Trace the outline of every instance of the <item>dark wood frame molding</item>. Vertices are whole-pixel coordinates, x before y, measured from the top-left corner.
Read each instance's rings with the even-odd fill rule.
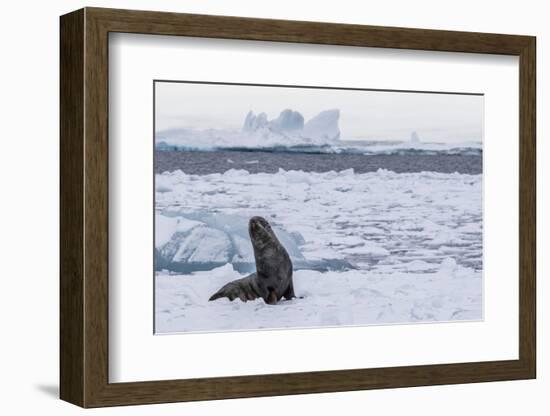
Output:
[[[62,399],[83,407],[91,407],[342,391],[536,378],[536,373],[536,170],[535,166],[536,92],[536,38],[528,36],[445,31],[216,16],[92,8],[85,8],[63,16],[60,20],[60,112],[61,168],[60,223],[60,395]],[[520,195],[519,340],[519,360],[279,374],[127,383],[109,383],[108,376],[108,63],[108,36],[109,32],[116,32],[289,42],[510,55],[519,56],[520,74],[520,122],[518,150],[520,155]]]

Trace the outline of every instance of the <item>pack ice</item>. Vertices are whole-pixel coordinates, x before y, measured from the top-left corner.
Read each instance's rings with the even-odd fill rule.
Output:
[[[156,329],[158,333],[379,324],[482,319],[483,284],[482,229],[482,175],[430,173],[398,173],[384,170],[359,174],[349,170],[324,172],[284,171],[252,174],[242,169],[207,175],[192,175],[178,170],[156,175],[156,254],[158,259],[155,285]],[[247,220],[256,214],[266,217],[289,252],[295,265],[294,282],[297,295],[303,297],[271,306],[260,300],[246,303],[223,300],[208,302],[209,296],[225,283],[245,275],[253,268],[252,249],[247,231]]]

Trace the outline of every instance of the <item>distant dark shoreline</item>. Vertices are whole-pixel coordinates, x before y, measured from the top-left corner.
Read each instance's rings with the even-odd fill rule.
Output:
[[[155,155],[155,174],[180,169],[186,173],[202,175],[216,173],[222,173],[230,169],[244,169],[251,173],[276,173],[279,169],[290,170],[298,170],[319,172],[336,171],[352,168],[358,173],[372,172],[382,168],[399,173],[428,171],[444,173],[482,174],[482,155],[454,155],[440,154],[436,155],[418,154],[382,154],[378,155],[348,154],[293,153],[253,151],[226,151],[196,152],[156,150]]]

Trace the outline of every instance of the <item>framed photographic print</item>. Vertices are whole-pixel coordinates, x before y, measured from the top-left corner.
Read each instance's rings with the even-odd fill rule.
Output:
[[[61,398],[84,407],[92,407],[523,379],[536,377],[535,291],[535,37],[89,8],[61,16]]]

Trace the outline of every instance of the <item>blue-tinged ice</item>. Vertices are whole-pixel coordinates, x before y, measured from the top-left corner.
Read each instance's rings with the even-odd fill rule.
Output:
[[[195,271],[208,270],[230,262],[235,269],[245,272],[251,272],[255,270],[255,262],[253,250],[248,231],[248,218],[243,216],[197,211],[191,213],[172,211],[156,215],[156,268],[179,272],[189,273]],[[278,238],[286,249],[290,256],[295,268],[310,268],[322,270],[348,268],[352,268],[351,264],[340,259],[331,259],[320,261],[307,261],[304,257],[300,248],[305,241],[302,235],[296,231],[289,232],[274,223],[273,228]]]

